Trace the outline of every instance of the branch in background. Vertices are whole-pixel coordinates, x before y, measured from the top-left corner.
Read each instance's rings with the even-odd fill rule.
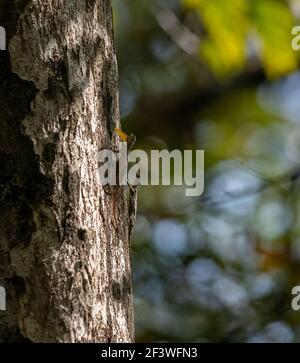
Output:
[[[160,6],[156,1],[155,7],[154,5],[152,12],[158,24],[170,37],[176,44],[180,48],[186,53],[190,55],[197,55],[200,45],[201,41],[199,37],[184,25],[173,11],[169,8]]]
[[[246,168],[257,175],[262,181],[261,185],[256,188],[248,189],[234,192],[224,191],[219,200],[213,197],[207,196],[208,197],[202,196],[201,201],[206,207],[211,208],[217,208],[229,203],[230,203],[262,193],[264,191],[273,187],[282,188],[289,188],[293,186],[300,178],[300,167],[295,168],[295,169],[281,175],[276,178],[269,178],[263,175],[259,172],[250,167],[243,163],[242,163]],[[227,199],[221,199],[225,197]]]

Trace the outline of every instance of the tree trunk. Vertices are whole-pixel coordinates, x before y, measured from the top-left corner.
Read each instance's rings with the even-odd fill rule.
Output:
[[[0,204],[0,286],[5,287],[7,298],[6,311],[0,311],[0,340],[6,342],[26,341],[37,342],[129,342],[133,340],[133,312],[128,220],[129,216],[127,195],[124,189],[117,199],[117,228],[112,211],[114,195],[97,183],[97,152],[104,147],[115,148],[118,141],[113,131],[119,124],[117,69],[113,38],[112,14],[110,0],[0,0],[0,25],[6,29],[7,51],[0,54]]]

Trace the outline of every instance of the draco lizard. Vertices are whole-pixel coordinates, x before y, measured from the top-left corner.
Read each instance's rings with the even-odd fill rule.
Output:
[[[128,229],[129,231],[129,238],[130,238],[135,221],[136,217],[137,209],[137,201],[138,185],[132,185],[127,182],[129,187],[128,213],[129,217],[128,223],[129,223]],[[115,130],[118,134],[122,141],[127,143],[127,152],[130,153],[136,141],[136,136],[133,134],[128,135],[116,127]],[[117,185],[116,190],[113,197],[113,216],[116,229],[118,224],[117,217],[117,207],[119,194],[122,187],[121,185]]]

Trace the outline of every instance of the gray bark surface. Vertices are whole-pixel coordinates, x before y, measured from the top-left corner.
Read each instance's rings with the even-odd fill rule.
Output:
[[[124,189],[118,198],[117,218],[119,224],[116,228],[112,211],[113,195],[99,185],[97,181],[97,152],[104,147],[116,148],[118,141],[113,132],[115,126],[119,127],[118,87],[116,58],[114,46],[111,4],[109,0],[0,0],[0,24],[6,29],[8,50],[0,53],[0,208],[0,286],[5,287],[7,295],[7,311],[0,311],[0,341],[63,342],[129,342],[133,340],[133,305],[128,222],[129,218],[127,194]]]

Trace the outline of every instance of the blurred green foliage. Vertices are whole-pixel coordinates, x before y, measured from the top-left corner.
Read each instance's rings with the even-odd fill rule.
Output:
[[[300,201],[299,184],[294,172],[299,170],[300,150],[300,75],[298,71],[298,53],[291,51],[291,27],[299,22],[300,1],[252,0],[114,0],[116,35],[120,73],[121,107],[123,130],[136,133],[138,140],[137,147],[144,149],[204,149],[206,168],[205,194],[200,198],[186,198],[182,187],[142,187],[139,196],[139,213],[134,233],[133,252],[137,341],[161,341],[182,342],[195,341],[226,342],[285,342],[300,341],[300,314],[291,310],[291,288],[300,283]]]
[[[294,22],[288,3],[286,1],[270,0],[183,0],[183,5],[191,9],[196,10],[200,17],[206,32],[206,36],[200,49],[200,53],[204,60],[208,62],[214,72],[219,75],[235,72],[244,68],[247,62],[247,56],[251,55],[257,55],[261,61],[267,75],[271,78],[281,76],[296,69],[298,62],[298,57],[291,47],[290,35]]]

